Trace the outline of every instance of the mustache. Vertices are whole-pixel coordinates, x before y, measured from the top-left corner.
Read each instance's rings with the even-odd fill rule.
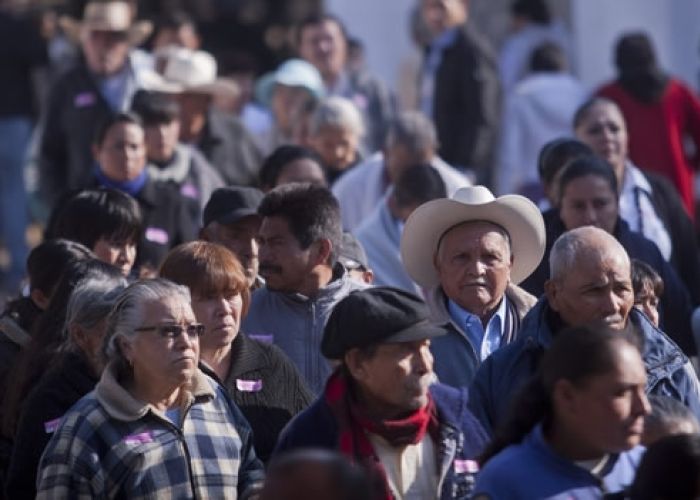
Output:
[[[262,274],[281,274],[283,269],[279,266],[274,265],[270,264],[261,263],[259,267],[259,272]]]

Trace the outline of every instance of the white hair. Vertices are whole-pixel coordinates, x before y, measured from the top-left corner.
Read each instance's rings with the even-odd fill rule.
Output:
[[[345,129],[355,134],[360,138],[364,136],[365,132],[365,126],[362,116],[356,106],[349,100],[345,98],[336,96],[323,99],[315,109],[311,118],[310,127],[310,133],[312,136],[318,134],[321,129],[331,127]]]
[[[586,252],[601,252],[607,250],[619,251],[629,260],[627,253],[620,243],[611,235],[602,229],[592,226],[584,226],[565,232],[556,240],[552,248],[549,259],[550,271],[550,280],[561,281],[582,258],[589,257],[581,255]]]

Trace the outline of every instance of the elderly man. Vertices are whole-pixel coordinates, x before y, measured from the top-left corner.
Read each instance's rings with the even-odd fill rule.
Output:
[[[449,166],[436,155],[437,147],[437,136],[434,126],[428,118],[417,112],[406,112],[399,115],[390,123],[383,151],[375,154],[362,163],[354,167],[339,179],[333,186],[333,193],[340,202],[344,230],[353,231],[368,217],[384,197],[391,186],[395,184],[402,172],[411,166],[419,164],[430,164],[438,171],[446,186],[448,195],[452,195],[457,189],[470,185],[468,179],[455,169]]]
[[[299,55],[316,67],[322,78],[328,95],[345,97],[357,105],[364,118],[367,131],[365,139],[366,149],[371,152],[380,148],[383,143],[387,125],[393,113],[392,95],[381,81],[365,71],[349,72],[347,68],[348,40],[346,28],[338,18],[329,14],[310,16],[301,23],[297,31],[298,35],[297,43]]]
[[[518,335],[522,319],[537,300],[516,285],[524,279],[537,267],[543,255],[545,244],[545,229],[541,214],[533,203],[520,195],[508,195],[496,198],[483,186],[460,188],[451,199],[434,200],[419,207],[407,221],[401,243],[401,255],[407,271],[414,281],[425,288],[434,323],[445,326],[449,333],[433,344],[437,374],[442,382],[459,387],[468,387],[482,361],[500,347],[512,342]]]
[[[262,220],[257,211],[263,196],[262,192],[255,188],[241,187],[223,187],[215,190],[204,208],[203,219],[203,226],[199,233],[200,239],[222,245],[231,251],[239,260],[244,270],[250,289],[256,289],[262,286],[263,282],[258,275],[258,245],[257,236]]]
[[[550,257],[551,276],[545,287],[546,293],[524,319],[518,340],[487,359],[477,373],[470,391],[470,407],[489,431],[502,422],[516,392],[536,370],[543,350],[547,349],[555,335],[565,327],[601,322],[618,331],[630,327],[641,337],[643,344],[642,356],[647,370],[647,393],[669,396],[686,404],[696,416],[700,416],[700,403],[697,378],[687,358],[676,344],[653,325],[645,315],[633,307],[634,301],[629,257],[618,241],[604,230],[589,225],[566,232],[555,242]]]
[[[327,188],[299,183],[279,186],[265,195],[258,210],[262,220],[259,232],[260,273],[267,284],[253,294],[249,312],[243,323],[243,330],[254,337],[270,339],[284,351],[296,365],[313,391],[319,394],[330,371],[329,365],[321,356],[319,350],[323,329],[334,305],[352,291],[366,286],[352,280],[337,259],[342,237],[338,203]]]
[[[92,1],[86,5],[82,24],[69,24],[78,32],[83,55],[76,65],[61,76],[52,88],[43,122],[44,127],[39,148],[40,189],[43,201],[50,207],[67,190],[84,187],[91,182],[94,160],[91,147],[94,131],[98,125],[114,112],[123,112],[130,108],[132,97],[141,83],[142,73],[138,72],[131,57],[131,47],[139,44],[150,34],[150,23],[132,23],[132,14],[129,4],[124,1],[112,1],[104,2]]]
[[[428,322],[429,311],[419,298],[407,292],[389,287],[378,287],[352,293],[336,306],[325,329],[321,349],[325,357],[338,361],[338,367],[329,378],[324,392],[314,404],[296,417],[281,435],[276,452],[299,448],[321,448],[337,450],[368,468],[373,483],[380,491],[378,498],[467,499],[473,485],[473,475],[479,469],[474,459],[485,445],[484,432],[466,408],[466,393],[440,384],[433,384],[432,357],[429,348],[431,339],[443,334],[443,330]]]

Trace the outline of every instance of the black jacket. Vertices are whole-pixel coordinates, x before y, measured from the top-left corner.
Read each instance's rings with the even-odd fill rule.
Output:
[[[437,130],[440,147],[439,156],[452,165],[477,169],[482,182],[489,180],[489,172],[492,162],[500,113],[500,88],[495,57],[492,50],[485,40],[468,26],[459,31],[454,43],[443,51],[441,61],[436,74],[433,101],[433,117]]]
[[[252,339],[240,332],[232,344],[231,368],[226,378],[222,383],[253,429],[253,438],[256,454],[263,462],[267,462],[282,430],[295,415],[309,406],[314,397],[305,384],[296,368],[282,351],[276,346]],[[218,380],[213,371],[204,366],[206,373]]]
[[[32,391],[25,401],[19,423],[5,485],[5,490],[9,499],[33,499],[36,495],[35,487],[37,470],[41,456],[53,433],[54,421],[61,418],[76,402],[93,389],[98,380],[92,369],[81,354],[73,353],[66,353],[51,370],[45,373],[38,384]]]

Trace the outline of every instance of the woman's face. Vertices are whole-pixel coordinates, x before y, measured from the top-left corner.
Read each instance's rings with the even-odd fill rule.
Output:
[[[618,207],[617,196],[606,179],[596,175],[587,175],[568,182],[562,193],[559,209],[560,217],[567,230],[589,225],[598,227],[613,235],[618,215]]]
[[[114,266],[118,268],[124,276],[128,276],[134,264],[136,256],[136,243],[132,241],[118,241],[102,237],[95,243],[93,251],[98,259]]]
[[[113,181],[120,182],[132,180],[141,174],[146,164],[146,153],[143,129],[138,125],[131,123],[115,123],[107,132],[101,144],[95,147],[95,157],[104,175]]]
[[[617,107],[609,103],[602,102],[594,105],[588,110],[580,124],[576,127],[575,132],[577,138],[592,148],[595,154],[609,162],[615,171],[618,179],[621,179],[628,153],[628,136],[625,122],[621,113]]]
[[[155,390],[162,389],[173,390],[190,381],[196,371],[199,358],[199,337],[190,330],[191,335],[187,333],[186,327],[197,324],[190,303],[177,296],[168,299],[147,301],[143,306],[143,318],[134,336],[122,339],[122,352],[133,368],[135,385]],[[171,334],[180,327],[176,335]]]
[[[578,385],[562,380],[558,381],[555,399],[555,419],[565,419],[565,427],[571,434],[570,439],[578,459],[588,459],[599,458],[608,453],[617,453],[639,445],[644,428],[644,416],[650,412],[650,406],[645,394],[646,374],[644,364],[638,351],[626,342],[619,342],[614,357],[614,368],[608,373],[589,377]]]
[[[240,327],[243,305],[243,300],[239,293],[231,291],[207,296],[193,294],[192,301],[192,306],[196,319],[205,326],[205,332],[200,341],[200,345],[203,355],[208,351],[222,348],[230,345],[238,333]]]

